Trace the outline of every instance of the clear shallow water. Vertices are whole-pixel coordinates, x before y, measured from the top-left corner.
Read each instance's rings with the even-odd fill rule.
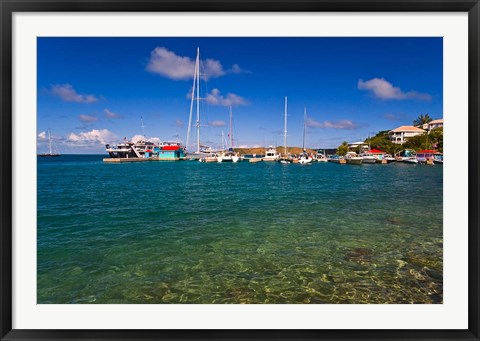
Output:
[[[59,158],[38,158],[37,303],[396,303],[443,303],[443,167],[399,164],[359,166],[317,163],[305,166],[268,163],[207,164],[193,161],[103,164],[103,155],[64,155]]]

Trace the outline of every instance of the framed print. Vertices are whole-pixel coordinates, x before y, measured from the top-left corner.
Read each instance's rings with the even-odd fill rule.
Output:
[[[478,226],[479,1],[309,2],[94,1],[34,2],[2,1],[1,108],[2,129],[1,178],[1,339],[195,339],[200,338],[431,339],[478,340],[479,301]]]

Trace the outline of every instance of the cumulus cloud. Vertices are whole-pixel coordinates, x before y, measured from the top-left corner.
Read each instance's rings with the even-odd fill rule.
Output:
[[[111,143],[117,141],[118,137],[112,132],[107,129],[100,130],[94,129],[88,132],[82,132],[78,134],[72,133],[69,134],[66,141],[68,144],[80,146],[89,146],[101,144]]]
[[[149,61],[145,69],[150,72],[159,74],[165,77],[175,80],[186,80],[193,79],[195,66],[195,59],[185,56],[180,56],[164,47],[157,47],[151,52]],[[226,71],[220,61],[213,59],[207,59],[205,60],[201,60],[200,72],[203,79],[217,78],[229,74],[251,73],[250,71],[244,70],[237,64],[231,65],[233,66]]]
[[[146,68],[149,72],[156,73],[168,78],[175,80],[188,80],[194,77],[195,61],[187,57],[180,56],[164,47],[156,47],[151,53],[149,61]],[[203,66],[204,70],[202,72],[205,79],[224,76],[225,72],[222,65],[219,61],[211,59],[207,59],[203,61]]]
[[[236,74],[251,73],[251,71],[245,70],[241,68],[238,64],[233,64],[231,68],[227,70],[227,73]]]
[[[389,120],[394,121],[403,121],[407,120],[407,115],[402,113],[388,113],[383,116],[383,117]]]
[[[98,121],[98,118],[94,116],[90,115],[80,114],[79,117],[80,121],[88,123],[94,122]]]
[[[217,120],[215,121],[213,121],[209,122],[209,126],[218,127],[222,127],[226,126],[226,122],[225,121]]]
[[[40,132],[37,136],[39,140],[45,140],[46,138],[46,133],[47,132],[44,131]]]
[[[104,109],[105,116],[108,118],[113,119],[120,118],[121,116],[120,114],[113,112],[108,109]]]
[[[358,82],[358,90],[364,90],[371,91],[375,97],[382,99],[398,99],[396,100],[408,99],[429,100],[431,99],[431,95],[425,93],[421,93],[414,91],[404,92],[398,87],[393,86],[393,84],[389,82],[382,78],[374,78],[364,82],[361,78]]]
[[[225,97],[221,94],[220,90],[215,88],[206,96],[206,102],[212,105],[225,106],[234,106],[247,105],[248,101],[242,97],[233,93],[228,93]]]
[[[135,143],[140,141],[143,140],[155,143],[156,144],[158,144],[163,141],[158,137],[145,137],[142,135],[134,135],[130,140],[130,141]]]
[[[63,100],[68,102],[87,103],[93,103],[98,101],[98,98],[93,95],[80,94],[69,84],[65,84],[61,85],[52,85],[51,92],[54,95],[59,97]]]
[[[142,135],[137,135],[133,136],[130,140],[130,141],[135,143],[139,141],[143,140],[146,138]]]
[[[334,122],[335,121],[327,121],[319,122],[311,118],[307,118],[307,126],[311,128],[325,128],[334,129],[349,130],[353,130],[358,128],[358,125],[353,122],[349,120],[342,120]]]

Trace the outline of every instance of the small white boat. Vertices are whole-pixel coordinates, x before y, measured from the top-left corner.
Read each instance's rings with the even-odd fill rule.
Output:
[[[251,163],[255,163],[263,161],[262,158],[258,158],[254,157],[255,158],[250,158],[249,161]]]
[[[263,161],[277,161],[280,159],[280,155],[274,147],[270,146],[266,151],[264,158],[263,156]]]
[[[419,162],[415,157],[411,157],[409,158],[405,158],[404,157],[403,162],[407,163],[418,164]]]
[[[363,163],[366,164],[375,164],[377,161],[377,157],[376,157],[373,155],[366,154],[362,154]]]
[[[235,163],[239,161],[240,159],[240,158],[237,153],[235,153],[232,151],[226,151],[228,152],[223,152],[221,155],[217,156],[217,162],[233,162]]]
[[[389,154],[385,154],[384,158],[387,162],[388,163],[395,162],[395,158],[391,155]]]
[[[317,153],[312,155],[314,161],[317,162],[328,162],[328,160],[326,156],[326,154],[324,150],[318,150]]]
[[[415,164],[418,164],[418,160],[417,160],[415,151],[407,149],[404,150],[396,154],[395,155],[395,160],[398,162],[403,162]]]
[[[310,156],[304,151],[300,156],[299,160],[298,158],[298,163],[301,164],[307,164],[313,162],[313,158]]]
[[[38,156],[43,157],[58,157],[61,155],[57,152],[53,150],[56,149],[54,145],[52,149],[52,141],[50,131],[48,131],[49,150],[49,152],[38,154]],[[107,148],[108,150],[108,147]]]
[[[210,163],[211,162],[218,162],[218,155],[215,153],[211,153],[205,156],[200,158],[199,161],[202,162]]]
[[[349,164],[360,165],[362,164],[364,160],[363,157],[357,155],[357,153],[353,152],[349,152],[345,155],[345,159],[348,165]]]
[[[300,155],[300,156],[297,160],[299,164],[308,164],[312,162],[314,160],[313,159],[306,151],[305,143],[306,133],[306,118],[307,120],[306,108],[304,108],[304,120],[303,139],[303,151]]]
[[[443,164],[444,159],[443,154],[444,153],[440,153],[438,152],[434,154],[434,158],[433,159],[435,164]]]

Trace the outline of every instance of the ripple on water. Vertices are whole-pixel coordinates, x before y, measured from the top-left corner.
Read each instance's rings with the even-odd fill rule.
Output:
[[[408,167],[392,164],[381,167],[343,167],[332,164],[315,164],[309,167],[284,166],[277,164],[204,164],[193,162],[105,165],[92,157],[68,156],[61,162],[38,162],[38,240],[37,303],[143,303],[147,304],[186,303],[242,304],[255,303],[298,303],[315,304],[340,303],[443,303],[443,253],[442,192],[443,169],[439,167]]]

